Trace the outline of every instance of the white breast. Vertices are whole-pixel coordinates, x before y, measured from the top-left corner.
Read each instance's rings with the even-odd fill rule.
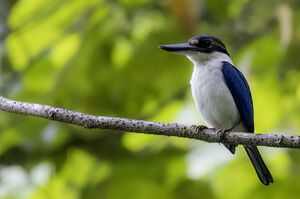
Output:
[[[240,116],[237,108],[233,98],[230,91],[225,83],[223,75],[221,70],[222,68],[222,60],[212,60],[207,62],[199,64],[195,63],[193,74],[190,82],[193,96],[197,108],[201,116],[205,123],[211,127],[218,129],[229,129],[233,127],[238,125],[240,121]]]

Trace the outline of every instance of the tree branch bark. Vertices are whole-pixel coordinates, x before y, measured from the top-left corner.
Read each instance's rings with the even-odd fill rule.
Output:
[[[212,143],[221,143],[263,146],[291,148],[300,148],[300,136],[275,134],[257,134],[241,132],[232,132],[223,134],[214,129],[197,128],[193,125],[186,125],[175,123],[164,123],[130,119],[125,118],[107,117],[90,115],[65,109],[53,107],[45,105],[23,102],[11,100],[0,96],[0,110],[7,112],[38,117],[56,121],[85,127],[86,128],[95,128],[116,130],[148,134],[171,136],[187,138],[200,140]]]

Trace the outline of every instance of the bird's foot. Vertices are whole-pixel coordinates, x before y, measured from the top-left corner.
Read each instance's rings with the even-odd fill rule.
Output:
[[[207,129],[209,128],[203,125],[193,125],[192,124],[191,129],[195,129],[198,133],[199,132],[205,129]]]
[[[222,130],[218,130],[217,132],[219,139],[218,140],[219,142],[223,141],[225,135],[231,132],[232,129],[220,129]]]

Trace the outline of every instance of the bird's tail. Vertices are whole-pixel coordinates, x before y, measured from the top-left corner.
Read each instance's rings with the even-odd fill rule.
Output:
[[[273,183],[273,179],[271,174],[264,162],[256,146],[244,146],[245,149],[252,163],[261,182],[265,185],[269,185],[269,183]]]

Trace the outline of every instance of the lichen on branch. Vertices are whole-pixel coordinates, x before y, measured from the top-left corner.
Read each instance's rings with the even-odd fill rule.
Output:
[[[249,145],[291,148],[300,148],[300,136],[277,134],[257,134],[241,132],[231,132],[221,135],[220,131],[202,126],[187,125],[175,123],[165,123],[131,119],[126,118],[108,117],[91,115],[60,108],[44,105],[11,100],[0,96],[0,110],[7,112],[24,115],[38,117],[65,123],[81,126],[87,128],[93,128],[117,130],[122,131],[139,133],[159,135],[180,137],[200,140],[212,143],[221,143]]]

